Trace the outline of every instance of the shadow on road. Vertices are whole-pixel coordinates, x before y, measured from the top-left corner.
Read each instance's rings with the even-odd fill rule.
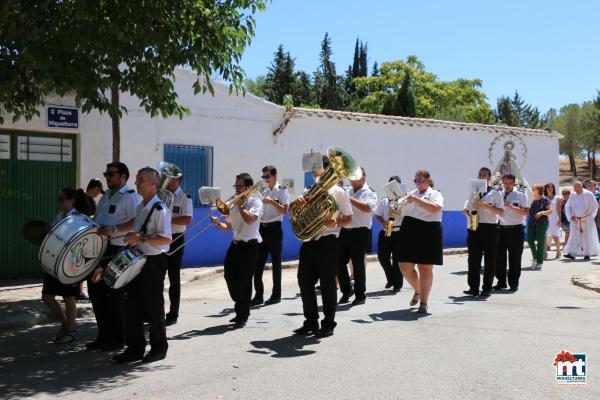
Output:
[[[214,314],[207,315],[207,317],[214,318],[220,318],[225,317],[233,313],[235,309],[231,308],[224,308],[223,310],[218,313]]]
[[[305,346],[318,344],[320,340],[313,336],[307,336],[293,335],[272,340],[255,341],[249,343],[258,350],[249,350],[250,353],[269,355],[275,358],[287,358],[305,356],[315,353],[315,350],[304,349]]]
[[[53,325],[0,334],[0,398],[4,400],[20,399],[43,395],[51,397],[61,394],[78,393],[89,393],[100,394],[104,391],[117,385],[125,385],[136,378],[140,371],[171,368],[169,366],[149,364],[113,364],[111,358],[115,353],[86,351],[84,345],[86,341],[92,339],[95,324],[91,322],[78,322],[77,341],[61,345],[49,343],[49,339],[56,333],[57,326]]]
[[[187,340],[199,336],[205,336],[220,335],[232,331],[236,330],[233,324],[225,324],[223,325],[213,326],[206,328],[202,330],[193,330],[181,333],[167,338],[169,340]]]
[[[454,303],[460,304],[464,304],[464,302],[471,301],[479,302],[488,301],[486,300],[490,297],[473,296],[469,295],[466,295],[462,296],[448,296],[449,299]]]

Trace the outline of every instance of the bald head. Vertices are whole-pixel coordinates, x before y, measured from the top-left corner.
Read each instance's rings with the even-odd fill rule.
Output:
[[[580,181],[575,181],[573,184],[574,191],[578,194],[581,194],[583,190],[583,183]]]

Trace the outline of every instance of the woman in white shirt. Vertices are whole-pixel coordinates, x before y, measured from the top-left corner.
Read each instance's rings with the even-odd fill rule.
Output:
[[[444,198],[441,193],[431,187],[430,173],[425,170],[420,170],[415,173],[414,182],[417,190],[412,191],[408,197],[407,202],[402,211],[403,218],[400,233],[401,240],[398,244],[398,260],[402,274],[414,289],[415,293],[410,303],[411,307],[420,302],[419,313],[427,313],[428,307],[428,299],[432,286],[433,272],[433,265],[443,265],[442,227],[441,223]],[[418,273],[415,268],[415,264],[418,268]]]

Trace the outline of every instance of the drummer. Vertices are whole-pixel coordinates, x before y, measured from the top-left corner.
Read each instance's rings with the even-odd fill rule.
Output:
[[[136,179],[136,187],[143,200],[137,207],[134,221],[116,227],[118,231],[134,231],[127,234],[125,240],[128,246],[135,246],[146,258],[146,262],[140,273],[129,283],[125,286],[126,298],[125,304],[127,325],[126,330],[126,339],[127,347],[124,352],[113,357],[114,362],[124,363],[142,360],[147,363],[165,359],[168,347],[166,333],[163,290],[164,286],[164,278],[163,274],[167,267],[167,254],[172,240],[171,225],[171,213],[165,204],[161,202],[156,193],[160,180],[160,175],[155,169],[147,167],[139,170]],[[149,322],[149,334],[151,349],[144,357],[146,339],[144,334],[143,323],[145,319]]]
[[[79,292],[79,284],[67,285],[62,283],[54,277],[46,273],[44,276],[44,281],[42,291],[42,299],[47,306],[61,323],[61,327],[53,339],[53,343],[68,343],[75,340],[75,321],[77,312],[76,309],[76,297]],[[64,218],[74,213],[90,214],[84,191],[68,188],[60,190],[58,199],[60,211],[52,223],[52,227]],[[62,296],[65,303],[65,313],[60,305],[56,300],[56,296]]]
[[[89,349],[105,351],[116,350],[122,348],[125,340],[124,327],[124,318],[123,291],[119,289],[110,289],[101,278],[96,284],[92,281],[94,277],[98,277],[102,270],[114,255],[120,251],[125,245],[123,237],[127,230],[111,236],[120,236],[111,239],[103,258],[98,268],[88,281],[88,290],[97,322],[98,330],[97,338],[85,346]],[[96,210],[95,221],[103,226],[98,230],[98,234],[110,236],[114,226],[134,221],[136,207],[142,202],[140,196],[133,190],[129,189],[126,183],[130,175],[128,167],[124,163],[118,162],[107,164],[104,174],[108,189],[99,202]]]

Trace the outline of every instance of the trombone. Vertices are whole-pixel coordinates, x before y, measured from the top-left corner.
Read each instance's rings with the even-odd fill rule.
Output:
[[[215,202],[215,206],[210,208],[217,211],[222,215],[229,215],[231,209],[235,207],[235,204],[239,199],[247,197],[257,192],[261,192],[266,186],[266,182],[261,179],[252,186],[239,194],[236,194],[224,201],[218,198]],[[186,240],[175,249],[165,254],[169,256],[176,252],[181,248],[210,228],[212,224],[209,223],[196,232],[189,238]],[[207,215],[194,223],[187,228],[186,232],[198,226],[208,219],[216,215],[213,213],[208,213]]]

